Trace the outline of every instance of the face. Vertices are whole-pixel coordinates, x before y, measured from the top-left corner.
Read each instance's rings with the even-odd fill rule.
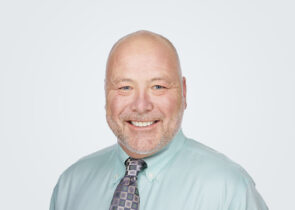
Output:
[[[141,40],[123,44],[116,49],[109,61],[107,69],[106,84],[106,115],[108,124],[118,139],[118,142],[128,155],[137,158],[148,157],[161,149],[170,142],[179,129],[184,111],[186,90],[185,79],[180,77],[179,70],[179,64],[173,50],[163,43],[154,42]]]

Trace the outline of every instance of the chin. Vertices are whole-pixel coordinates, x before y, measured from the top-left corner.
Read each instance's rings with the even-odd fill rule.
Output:
[[[154,138],[153,141],[152,141],[148,139],[141,141],[135,140],[131,142],[129,141],[127,142],[126,140],[118,139],[118,140],[121,145],[121,146],[125,147],[125,151],[126,150],[130,153],[131,153],[139,155],[144,155],[149,156],[153,154],[158,152],[160,150],[166,145],[165,141],[160,141],[162,140],[157,141],[157,143],[154,143]],[[136,144],[132,144],[132,142],[136,142]]]

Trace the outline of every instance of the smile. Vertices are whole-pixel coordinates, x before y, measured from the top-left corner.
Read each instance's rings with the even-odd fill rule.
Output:
[[[129,121],[129,123],[137,127],[146,127],[151,125],[159,121],[157,120],[155,121],[149,121],[145,122],[137,121]]]

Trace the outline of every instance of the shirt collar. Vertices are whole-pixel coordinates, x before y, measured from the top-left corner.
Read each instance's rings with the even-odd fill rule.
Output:
[[[152,181],[157,178],[158,175],[161,171],[170,161],[177,153],[181,148],[184,143],[185,139],[185,138],[181,129],[180,129],[173,139],[171,140],[167,146],[166,146],[161,150],[155,154],[151,156],[142,159],[147,163],[148,167],[141,173],[146,176],[149,181]],[[117,153],[117,157],[116,166],[115,165],[116,171],[114,177],[114,184],[118,182],[124,175],[125,173],[125,167],[124,163],[127,158],[129,157],[125,152],[120,146],[121,145],[117,144],[116,153]]]

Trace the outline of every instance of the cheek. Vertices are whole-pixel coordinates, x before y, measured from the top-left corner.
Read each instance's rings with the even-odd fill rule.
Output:
[[[170,115],[176,113],[174,112],[178,112],[181,106],[181,98],[176,95],[173,95],[165,97],[160,97],[156,100],[157,102],[157,106],[161,111],[161,112],[165,113],[165,115],[169,117]]]
[[[112,115],[115,116],[119,115],[122,111],[126,108],[127,104],[126,102],[127,100],[121,97],[119,97],[115,95],[109,95],[107,99],[107,103],[106,108],[107,106],[107,112]]]

